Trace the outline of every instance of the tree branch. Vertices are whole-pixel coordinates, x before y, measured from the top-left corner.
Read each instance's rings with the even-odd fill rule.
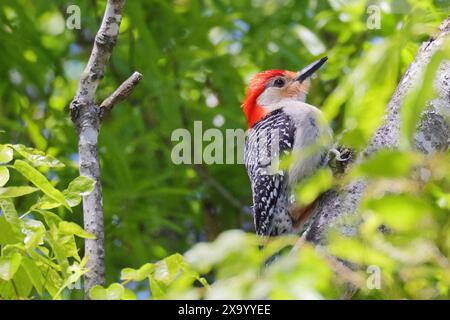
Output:
[[[100,105],[102,117],[107,111],[109,111],[112,109],[114,105],[126,99],[137,85],[142,78],[142,74],[138,72],[135,72],[126,80],[106,99]]]
[[[400,109],[407,94],[416,82],[421,80],[424,71],[434,53],[443,45],[444,39],[450,38],[450,16],[441,24],[439,34],[434,38],[422,44],[414,61],[408,68],[401,80],[387,107],[387,113],[384,123],[376,132],[370,144],[360,156],[360,158],[368,156],[384,148],[397,148],[399,144],[400,128]],[[426,109],[423,113],[414,137],[415,148],[423,153],[428,154],[448,148],[450,140],[450,126],[449,122],[450,108],[450,61],[444,61],[439,68],[434,84],[439,97],[428,102]],[[366,187],[366,183],[362,179],[351,183],[338,192],[334,190],[326,193],[322,198],[315,212],[310,226],[302,236],[307,240],[316,243],[323,242],[324,232],[340,217],[346,214],[355,212]],[[354,230],[353,225],[340,231],[345,234],[352,234]]]
[[[88,271],[85,276],[84,286],[86,299],[89,299],[89,291],[95,284],[103,285],[105,281],[104,250],[104,228],[101,178],[98,151],[98,137],[102,111],[95,103],[95,94],[98,86],[104,74],[105,67],[109,60],[118,37],[125,0],[108,0],[102,22],[95,39],[94,45],[88,62],[80,78],[75,97],[70,106],[70,115],[78,133],[79,167],[80,175],[91,178],[96,182],[93,192],[88,195],[83,196],[83,206],[84,226],[85,230],[95,235],[96,239],[85,239],[85,253],[89,258],[87,264]],[[114,98],[108,106],[111,108],[118,99]],[[123,99],[130,93],[136,82],[127,92]],[[119,93],[125,90],[118,89]]]

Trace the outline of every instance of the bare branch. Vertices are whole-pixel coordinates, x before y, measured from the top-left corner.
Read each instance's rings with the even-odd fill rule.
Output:
[[[71,115],[74,122],[79,115],[79,110],[81,106],[93,105],[96,91],[99,84],[104,75],[104,70],[111,56],[113,48],[117,41],[120,26],[122,18],[122,12],[125,0],[108,0],[103,18],[102,23],[97,33],[92,51],[88,62],[81,76],[75,97],[71,104]]]
[[[89,257],[87,264],[88,271],[85,276],[84,286],[86,299],[89,299],[89,291],[95,284],[104,285],[105,279],[104,250],[104,232],[102,190],[100,175],[100,166],[98,152],[98,138],[100,123],[100,108],[94,104],[96,90],[104,74],[105,67],[109,60],[118,37],[122,16],[122,12],[125,0],[108,0],[102,22],[95,39],[94,45],[88,62],[81,76],[75,96],[70,106],[70,114],[78,133],[79,165],[80,175],[92,178],[96,183],[93,191],[88,195],[83,196],[83,205],[84,227],[87,231],[95,235],[96,239],[85,239],[85,255]]]
[[[126,80],[106,99],[102,102],[100,106],[102,115],[111,110],[114,105],[126,99],[132,92],[142,78],[142,74],[138,72],[135,72]]]

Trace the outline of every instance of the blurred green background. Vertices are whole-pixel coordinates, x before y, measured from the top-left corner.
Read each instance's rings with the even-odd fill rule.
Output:
[[[145,76],[128,101],[116,106],[102,124],[100,146],[105,216],[107,282],[117,282],[120,268],[137,267],[149,261],[158,260],[174,252],[183,252],[199,241],[214,240],[221,231],[236,228],[252,229],[252,216],[246,212],[251,202],[250,185],[243,165],[176,165],[171,162],[172,131],[178,128],[192,129],[194,120],[203,120],[203,129],[217,127],[221,130],[247,127],[240,106],[247,82],[254,73],[266,69],[297,70],[325,54],[330,59],[313,81],[308,102],[324,109],[337,135],[345,128],[344,142],[358,148],[363,147],[379,124],[385,107],[401,76],[412,61],[421,42],[429,38],[449,12],[449,2],[444,0],[354,1],[325,0],[309,1],[279,0],[128,0],[126,4],[118,42],[97,95],[99,103],[136,69]],[[68,115],[68,106],[74,95],[79,77],[87,61],[106,3],[100,0],[56,1],[1,0],[0,9],[0,117],[0,143],[20,143],[43,150],[66,163],[66,169],[52,169],[46,174],[54,183],[63,186],[78,175],[76,134]],[[81,10],[81,30],[66,29],[67,6],[77,4]],[[370,28],[369,5],[376,5],[381,15],[379,30]],[[73,213],[61,211],[65,218],[82,224],[82,212],[78,206]],[[17,210],[24,210],[30,204],[23,200],[16,202]]]

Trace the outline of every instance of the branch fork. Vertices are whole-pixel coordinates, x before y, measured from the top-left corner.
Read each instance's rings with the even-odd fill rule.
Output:
[[[115,104],[127,98],[142,78],[141,74],[136,72],[122,84],[100,105],[95,104],[95,93],[100,82],[103,77],[105,68],[108,63],[119,34],[123,8],[125,0],[108,0],[101,25],[97,33],[89,60],[80,78],[76,94],[70,105],[70,116],[77,130],[79,155],[79,167],[80,175],[91,178],[96,182],[93,191],[88,195],[83,196],[83,209],[84,227],[87,232],[92,234],[97,238],[85,240],[85,255],[88,256],[87,271],[84,282],[85,298],[89,300],[89,292],[94,285],[105,285],[104,242],[104,228],[102,191],[100,165],[98,153],[98,136],[101,122],[106,112],[111,110]]]

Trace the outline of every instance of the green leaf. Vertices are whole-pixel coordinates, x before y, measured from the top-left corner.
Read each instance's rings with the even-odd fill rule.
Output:
[[[3,187],[8,181],[10,176],[8,168],[4,166],[0,166],[0,187]]]
[[[391,228],[400,232],[413,231],[419,228],[421,220],[430,212],[431,208],[426,202],[421,199],[411,195],[402,194],[400,195],[387,195],[380,199],[370,199],[365,202],[365,208],[372,210],[378,217],[382,218],[382,222],[389,226]]]
[[[45,272],[45,288],[50,294],[53,298],[54,299],[58,299],[60,298],[58,292],[59,292],[59,288],[64,285],[64,281],[60,275],[56,270],[52,268],[48,268]]]
[[[122,300],[137,300],[137,298],[134,292],[127,288],[124,288],[124,291],[122,296]]]
[[[83,196],[90,194],[94,189],[95,184],[95,180],[85,176],[80,176],[76,178],[69,184],[69,185],[67,189],[69,193],[75,193],[80,195]]]
[[[28,276],[22,267],[20,267],[15,273],[13,278],[9,281],[0,281],[0,297],[7,299],[21,299],[28,298],[33,286],[29,280]]]
[[[0,145],[0,164],[5,164],[9,162],[13,159],[13,150],[7,146],[3,145]]]
[[[185,265],[183,258],[180,254],[174,254],[155,264],[154,279],[163,283],[168,284],[173,281],[176,276],[184,269]]]
[[[69,267],[69,271],[72,273],[68,280],[69,284],[67,285],[72,288],[78,284],[80,279],[88,270],[86,267],[86,265],[88,261],[88,256],[84,256],[82,260],[81,259],[77,262],[75,262]]]
[[[94,190],[95,182],[93,179],[83,176],[79,176],[72,181],[67,188],[63,193],[67,201],[71,207],[77,206],[81,201],[81,197],[90,194]]]
[[[416,157],[411,153],[394,150],[381,150],[373,156],[355,167],[352,171],[352,175],[364,176],[369,178],[380,177],[392,177],[392,178],[405,176],[410,171]]]
[[[89,239],[95,239],[97,238],[93,235],[87,232],[81,227],[77,224],[72,222],[63,221],[59,223],[59,230],[61,233],[68,234],[76,235],[79,237]]]
[[[342,237],[335,237],[328,247],[329,251],[334,255],[340,258],[356,263],[366,265],[376,265],[382,267],[386,267],[391,268],[394,263],[388,256],[378,250],[375,249],[370,246],[363,243],[357,239],[348,238]]]
[[[57,261],[61,272],[63,277],[67,277],[68,276],[67,272],[70,265],[68,258],[67,252],[63,245],[60,243],[59,238],[55,237],[52,235],[51,237],[47,237],[46,240],[50,245],[52,250],[52,252],[56,258]],[[58,277],[55,276],[55,280],[59,280],[64,281],[58,274]],[[57,286],[55,282],[55,286],[59,288],[64,283],[59,283]]]
[[[0,188],[0,199],[2,199],[18,197],[32,193],[36,192],[38,189],[33,187],[25,186],[21,186],[19,187],[12,187]]]
[[[329,95],[323,104],[323,110],[328,121],[329,121],[340,113],[340,107],[345,105],[344,120],[343,126],[346,130],[340,143],[357,148],[363,147],[370,138],[375,130],[379,127],[385,112],[386,105],[390,99],[397,83],[399,64],[399,56],[398,52],[401,44],[397,39],[389,39],[378,45],[371,46],[359,60],[356,67],[346,75],[342,77],[334,91]],[[347,69],[353,66],[346,65]]]
[[[20,228],[11,224],[7,222],[4,215],[3,215],[1,216],[0,217],[0,245],[14,244],[19,243],[21,242],[24,236],[23,235],[20,231]]]
[[[65,255],[68,257],[72,257],[79,262],[81,259],[78,253],[78,249],[76,243],[74,235],[66,235],[61,237],[57,240],[60,246],[64,251]]]
[[[61,206],[62,204],[52,199],[46,195],[43,195],[38,201],[36,204],[34,204],[30,210],[50,210]],[[68,204],[72,206],[70,201],[65,197]],[[64,195],[64,190],[63,193]]]
[[[19,225],[19,219],[13,201],[10,199],[0,199],[0,207],[7,222],[14,225]]]
[[[39,150],[27,147],[23,145],[17,144],[19,145],[8,145],[11,147],[27,160],[31,162],[35,166],[58,167],[64,167],[65,165],[55,158],[53,156],[47,155],[43,152]]]
[[[33,211],[38,213],[42,215],[44,218],[47,225],[51,228],[55,226],[58,226],[59,224],[62,220],[58,215],[52,212],[44,210],[33,209]]]
[[[42,222],[37,220],[31,219],[26,219],[23,225],[22,231],[26,236],[24,240],[25,247],[27,250],[34,249],[38,246],[44,243],[45,228]]]
[[[297,197],[299,202],[306,205],[311,203],[323,192],[327,190],[331,187],[333,183],[333,179],[332,175],[331,170],[327,168],[323,168],[318,170],[315,174],[301,183],[297,188]]]
[[[20,266],[22,258],[22,256],[18,253],[13,253],[11,256],[7,257],[0,257],[0,278],[7,281],[13,278],[15,274]]]
[[[33,287],[32,283],[29,279],[29,278],[24,269],[21,265],[15,274],[13,279],[16,286],[19,297],[24,298],[28,298],[30,294]]]
[[[87,262],[87,256],[85,256],[82,261],[78,260],[80,262],[75,262],[70,266],[68,267],[68,271],[70,275],[67,277],[65,282],[53,296],[55,297],[53,298],[59,297],[60,293],[66,288],[72,289],[76,288],[80,288],[80,278],[88,271],[85,267]]]
[[[96,300],[121,300],[123,297],[125,292],[125,288],[121,285],[117,283],[113,283],[107,288],[97,285],[91,288],[90,293],[90,295],[91,299]],[[128,292],[127,297],[129,297],[130,296]]]
[[[30,181],[37,187],[43,191],[46,195],[62,204],[70,211],[72,211],[66,200],[61,192],[53,187],[51,183],[47,179],[47,178],[34,168],[24,161],[20,160],[16,160],[14,164],[14,168]]]
[[[167,290],[167,286],[163,283],[155,279],[151,278],[149,279],[151,294],[152,298],[158,300],[156,299],[161,299],[164,297],[165,293]]]
[[[63,192],[66,200],[71,207],[74,207],[80,204],[82,199],[82,197],[78,194],[66,191],[65,189]]]
[[[22,220],[19,219],[18,215],[13,202],[11,199],[0,199],[0,208],[4,214],[0,219],[0,234],[2,234],[0,237],[0,243],[7,243],[11,244],[13,239],[19,240],[21,244],[23,242],[24,234],[22,231],[22,228],[24,224]],[[2,222],[3,218],[6,224]],[[6,238],[1,239],[3,235]]]
[[[81,196],[89,194],[93,191],[95,184],[95,180],[83,176],[79,176],[70,183],[67,189],[62,192],[68,204],[72,207],[74,207],[81,203],[82,198]],[[34,208],[38,209],[49,210],[61,206],[61,204],[55,201],[48,196],[44,195],[35,206]]]
[[[42,296],[43,292],[45,279],[44,278],[41,271],[34,260],[30,259],[31,258],[24,257],[22,260],[22,266],[28,276],[29,279],[40,296],[41,294]]]
[[[126,268],[121,271],[121,280],[126,281],[142,281],[148,277],[153,273],[155,269],[155,265],[150,263],[146,263],[138,269]]]

